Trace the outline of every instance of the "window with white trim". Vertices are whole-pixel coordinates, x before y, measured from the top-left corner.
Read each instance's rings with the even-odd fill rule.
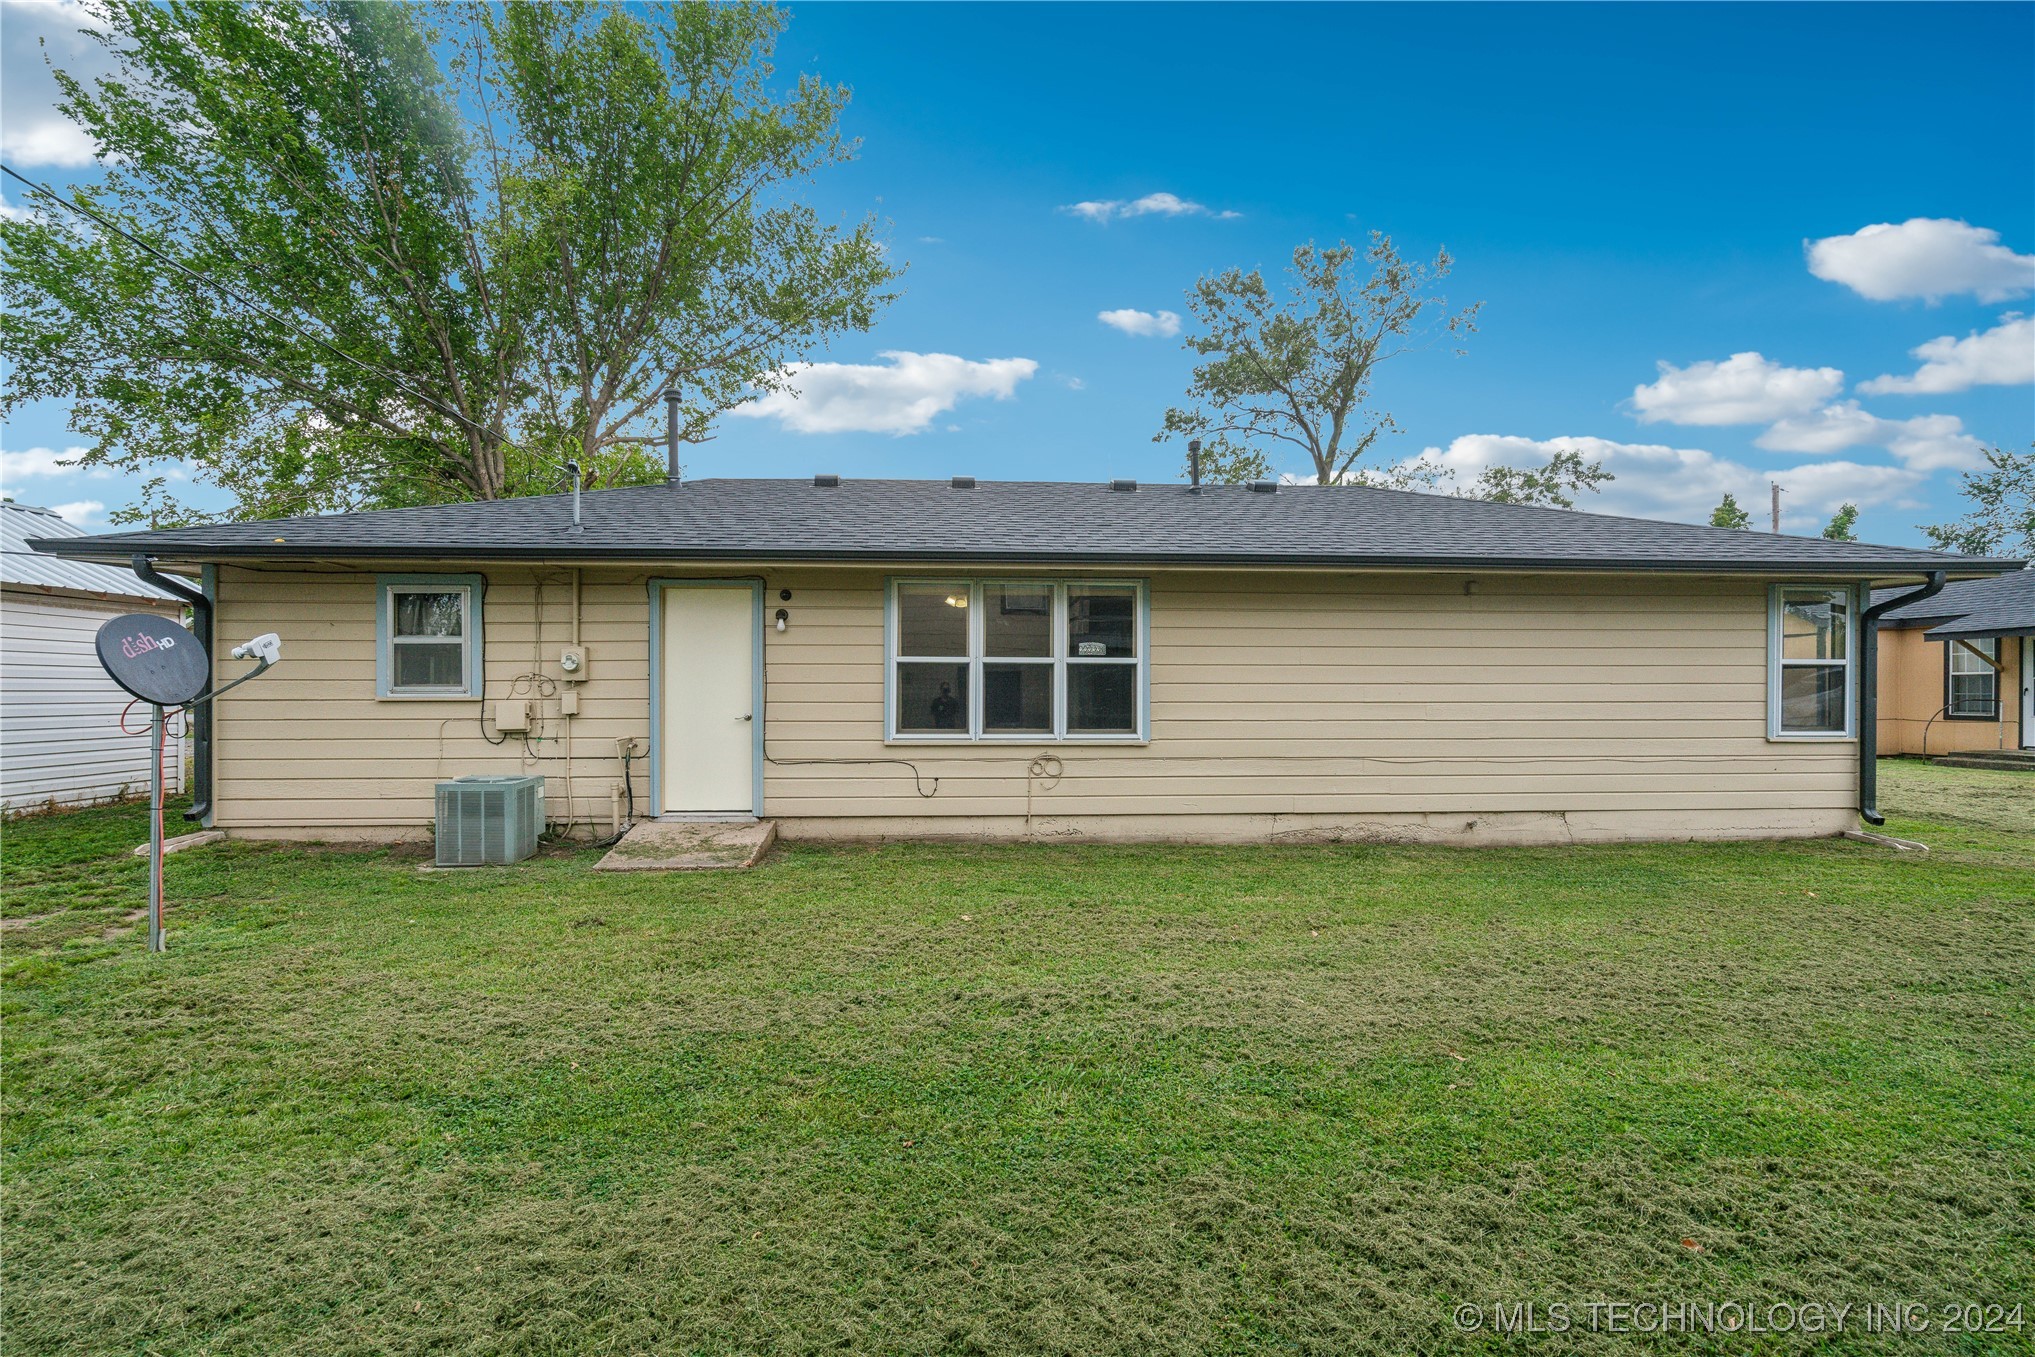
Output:
[[[377,696],[435,698],[480,696],[479,679],[481,669],[480,602],[482,587],[480,577],[471,575],[380,577],[377,630]]]
[[[1947,640],[1946,715],[1955,718],[1997,719],[1999,713],[1999,642],[1997,638]]]
[[[1135,581],[1076,581],[929,579],[893,581],[889,598],[890,678],[886,737],[893,740],[1136,741],[1145,737],[1144,589]]]
[[[1774,738],[1832,738],[1849,736],[1852,732],[1855,650],[1853,592],[1845,587],[1774,585],[1770,599],[1769,679],[1769,735]]]

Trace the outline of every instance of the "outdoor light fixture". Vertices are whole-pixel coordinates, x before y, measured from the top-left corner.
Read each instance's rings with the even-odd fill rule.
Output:
[[[788,609],[780,608],[775,611],[775,626],[777,631],[781,633],[786,631],[789,617]]]
[[[944,600],[947,606],[964,609],[968,606],[968,599],[966,595],[947,595]]]

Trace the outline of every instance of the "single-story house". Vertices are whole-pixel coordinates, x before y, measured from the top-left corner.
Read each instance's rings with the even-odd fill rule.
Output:
[[[98,629],[109,617],[138,611],[181,618],[185,603],[138,579],[125,565],[113,567],[31,550],[30,539],[75,541],[85,533],[46,508],[0,501],[0,804],[7,812],[82,805],[143,793],[151,782],[151,766],[146,709],[131,716],[126,734],[120,720],[131,699],[101,670],[93,646]],[[172,791],[180,790],[184,762],[173,742],[166,764],[166,778]]]
[[[1932,756],[1960,752],[2035,749],[2035,569],[1953,583],[1934,596],[1890,609],[1881,619],[1878,714],[1881,752]],[[1881,602],[1894,593],[1874,595]]]
[[[784,837],[959,836],[1260,841],[1407,838],[1470,842],[1549,842],[1829,835],[1872,817],[1869,588],[1999,574],[2020,563],[1375,489],[842,479],[728,479],[41,542],[44,551],[111,562],[141,557],[201,579],[214,654],[259,631],[282,634],[283,663],[219,701],[199,795],[214,824],[238,836],[390,839],[429,832],[436,781],[468,773],[543,773],[552,824],[605,830],[624,782],[637,815],[770,817]]]

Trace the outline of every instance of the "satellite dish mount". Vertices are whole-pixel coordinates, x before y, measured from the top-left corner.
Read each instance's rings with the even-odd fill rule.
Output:
[[[210,692],[211,662],[200,639],[175,621],[157,614],[126,614],[107,620],[97,633],[96,648],[101,665],[116,684],[151,708],[150,868],[148,904],[148,948],[157,954],[165,950],[163,923],[163,876],[164,736],[167,709],[191,710],[264,673],[280,656],[280,637],[269,632],[231,650],[232,658],[254,658],[257,667]]]

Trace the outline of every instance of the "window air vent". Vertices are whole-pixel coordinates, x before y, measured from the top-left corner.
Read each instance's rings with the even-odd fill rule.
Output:
[[[824,473],[813,476],[813,485],[817,488],[835,488],[839,486],[841,477],[837,474],[829,473]]]

